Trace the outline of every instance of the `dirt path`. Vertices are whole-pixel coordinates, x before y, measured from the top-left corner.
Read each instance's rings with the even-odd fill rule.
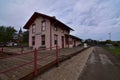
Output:
[[[82,52],[68,60],[60,64],[60,66],[56,68],[56,67],[48,71],[41,75],[40,75],[34,79],[32,80],[77,80],[85,65],[85,63],[86,63],[89,56],[92,52],[93,50],[93,48],[90,48]]]
[[[85,69],[84,70],[84,71],[81,76],[80,76],[78,80],[120,80],[120,67],[119,67],[115,64],[118,63],[115,57],[110,54],[110,53],[103,49],[99,47],[95,47],[95,50],[94,51],[89,58]]]

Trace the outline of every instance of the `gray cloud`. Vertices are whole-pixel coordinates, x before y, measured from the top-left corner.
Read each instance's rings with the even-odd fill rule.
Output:
[[[53,0],[10,0],[12,1],[7,0],[4,0],[0,1],[0,11],[1,9],[0,16],[0,24],[3,25],[10,25],[15,26],[15,27],[17,30],[25,24],[26,22],[35,11],[44,13],[51,16],[55,16],[60,20],[65,23],[69,26],[76,30],[75,31],[71,33],[79,37],[84,39],[91,38],[99,40],[100,39],[104,39],[102,40],[108,39],[108,33],[111,32],[113,37],[113,40],[120,40],[120,18],[120,0],[57,0],[59,1]]]

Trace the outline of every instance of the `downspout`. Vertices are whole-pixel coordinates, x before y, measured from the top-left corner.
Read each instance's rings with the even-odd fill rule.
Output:
[[[50,21],[50,50],[52,50],[52,23]]]
[[[70,35],[68,35],[68,47],[69,49],[69,44],[70,42],[69,41]]]
[[[71,48],[69,47],[70,43],[69,39],[70,37],[70,31],[68,29],[68,48]]]

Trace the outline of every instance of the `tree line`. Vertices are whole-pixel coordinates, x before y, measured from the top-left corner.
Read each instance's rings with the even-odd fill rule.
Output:
[[[5,26],[0,26],[0,42],[8,42],[12,40],[13,38],[13,34],[14,36],[15,32],[18,32],[13,28],[15,27],[7,26],[9,27]]]
[[[14,41],[14,39],[15,35],[18,35],[18,33],[16,29],[14,27],[10,26],[0,26],[0,42],[5,42],[3,43],[7,42]],[[23,39],[22,42],[28,42],[28,31],[23,31],[25,32],[22,32],[23,37],[21,38]],[[19,36],[17,36],[17,37],[18,37]]]

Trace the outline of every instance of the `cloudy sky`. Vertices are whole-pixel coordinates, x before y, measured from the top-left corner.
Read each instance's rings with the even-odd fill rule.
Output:
[[[114,40],[120,40],[120,0],[0,0],[0,25],[11,26],[15,26],[15,29],[19,30],[20,27],[24,26],[24,25],[34,12],[38,12],[46,14],[52,16],[56,16],[57,19],[63,22],[75,30],[70,33],[72,34],[79,37],[83,39],[87,39],[89,38],[97,40],[104,40],[109,39],[109,34],[107,33],[111,33],[111,39]]]

